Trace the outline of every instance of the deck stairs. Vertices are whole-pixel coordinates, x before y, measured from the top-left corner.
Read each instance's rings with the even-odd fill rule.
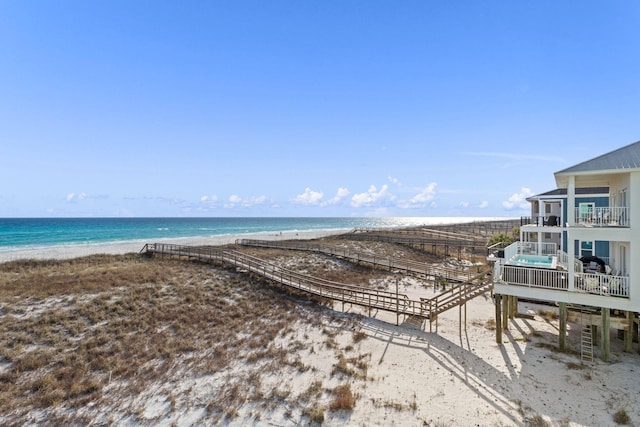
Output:
[[[430,299],[421,299],[425,308],[430,314],[429,319],[434,320],[436,316],[448,310],[462,305],[474,298],[492,290],[493,289],[492,274],[492,269],[489,268],[475,276],[472,280],[458,285]]]
[[[581,312],[581,322],[583,326],[581,333],[581,361],[584,363],[588,362],[592,363],[594,358],[593,355],[593,340],[592,327],[591,314],[593,313],[585,308],[582,308],[580,312]]]

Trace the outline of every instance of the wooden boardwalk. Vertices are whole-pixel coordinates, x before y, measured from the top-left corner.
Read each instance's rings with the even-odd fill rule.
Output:
[[[431,280],[436,284],[443,280],[460,283],[469,282],[482,270],[478,267],[474,269],[459,269],[443,266],[436,266],[429,264],[398,257],[384,256],[354,250],[342,247],[329,245],[317,242],[300,240],[282,241],[245,239],[239,239],[234,242],[239,245],[247,246],[307,251],[320,253],[358,263],[365,263],[391,270],[398,270],[410,274],[421,276]]]
[[[267,261],[232,250],[213,247],[200,247],[169,244],[151,243],[144,246],[140,252],[154,255],[182,257],[211,262],[222,262],[236,267],[287,287],[345,304],[352,304],[376,310],[381,310],[407,316],[412,319],[419,319],[420,326],[425,320],[434,321],[440,313],[463,304],[469,300],[492,289],[491,269],[481,272],[467,282],[458,285],[432,298],[409,299],[407,295],[395,292],[377,290],[353,285],[338,283],[288,270]]]
[[[492,235],[499,233],[511,233],[514,227],[519,226],[520,220],[505,220],[501,221],[474,222],[451,225],[441,225],[425,227],[397,228],[389,228],[385,229],[379,228],[359,228],[350,233],[343,235],[343,237],[356,240],[379,241],[406,245],[437,253],[439,249],[445,256],[449,256],[453,250],[457,251],[457,258],[461,258],[463,249],[475,254],[486,255],[487,243]]]
[[[418,248],[423,251],[429,251],[435,254],[441,253],[447,256],[457,253],[457,257],[461,259],[463,250],[467,250],[475,254],[483,254],[486,252],[487,240],[467,240],[447,238],[422,237],[414,232],[392,231],[370,231],[366,232],[358,231],[341,236],[349,239],[392,243],[406,245],[411,247]]]

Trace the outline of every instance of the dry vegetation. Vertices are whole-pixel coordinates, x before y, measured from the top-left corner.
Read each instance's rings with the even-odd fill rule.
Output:
[[[81,409],[88,405],[104,408],[114,408],[157,383],[178,378],[187,371],[192,375],[208,375],[223,372],[243,358],[258,369],[250,370],[239,378],[229,378],[205,406],[210,417],[233,416],[234,409],[246,401],[269,402],[288,399],[290,391],[262,388],[260,372],[267,367],[278,369],[289,367],[302,371],[309,369],[300,359],[292,359],[288,350],[275,345],[276,338],[292,333],[295,322],[310,323],[321,316],[322,306],[257,281],[250,281],[242,274],[204,264],[172,260],[154,260],[131,256],[95,256],[68,261],[24,261],[0,264],[0,423],[20,425],[37,414],[48,422],[84,422]],[[139,409],[132,405],[123,416],[138,416]],[[171,396],[171,406],[175,407],[178,397]]]
[[[243,407],[250,403],[255,420],[277,407],[285,407],[289,416],[298,416],[310,422],[322,423],[328,413],[353,410],[358,397],[351,390],[351,381],[366,381],[370,354],[359,354],[357,346],[367,335],[357,328],[357,317],[336,314],[325,308],[320,300],[313,301],[223,266],[167,259],[148,258],[131,254],[122,256],[93,256],[71,260],[39,261],[19,261],[0,264],[0,424],[19,425],[31,422],[86,424],[90,422],[153,421],[138,397],[155,389],[165,393],[164,417],[194,403],[189,391],[175,386],[185,378],[209,378],[213,385],[205,401],[199,402],[210,421],[235,418]],[[344,282],[365,284],[386,273],[320,255],[277,250],[252,250],[254,254],[298,271]],[[320,352],[334,352],[335,362],[330,371],[323,375],[316,366],[302,358]],[[301,391],[281,379],[307,374],[309,387]],[[323,340],[315,343],[306,333],[317,327]],[[92,408],[106,415],[96,420]]]
[[[0,425],[48,424],[131,423],[152,424],[160,418],[175,422],[178,413],[200,411],[209,424],[236,418],[242,412],[257,421],[276,411],[284,411],[284,418],[296,418],[305,423],[321,423],[355,407],[359,397],[352,387],[375,379],[368,377],[370,354],[358,350],[367,334],[359,330],[358,316],[339,314],[326,308],[326,301],[297,294],[225,266],[183,260],[152,258],[132,254],[120,256],[98,255],[70,260],[18,261],[0,264]],[[285,250],[233,247],[293,270],[343,283],[376,286],[390,273],[318,254]],[[442,262],[442,258],[394,244],[334,241],[329,244],[353,244],[355,248],[426,262]],[[333,355],[334,364],[324,373],[314,361],[318,352]],[[402,410],[415,410],[415,404],[385,403],[381,405]],[[148,410],[150,396],[162,396],[155,411]]]

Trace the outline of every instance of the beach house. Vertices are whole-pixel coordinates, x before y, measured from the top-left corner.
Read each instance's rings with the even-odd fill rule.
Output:
[[[566,349],[567,321],[582,324],[580,350],[584,359],[593,358],[593,343],[599,344],[601,357],[609,361],[611,332],[617,330],[624,341],[625,351],[630,351],[637,336],[640,307],[640,141],[554,173],[557,189],[528,198],[531,205],[531,216],[523,218],[520,230],[520,239],[489,259],[494,261],[494,292],[496,303],[496,340],[502,343],[502,330],[508,327],[508,319],[516,314],[518,298],[555,303],[559,308],[559,348]]]

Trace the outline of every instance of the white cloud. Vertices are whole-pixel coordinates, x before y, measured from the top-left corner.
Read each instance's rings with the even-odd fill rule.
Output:
[[[350,194],[349,190],[347,188],[340,187],[337,191],[335,196],[326,202],[325,205],[334,205],[339,203],[344,199]]]
[[[534,194],[530,188],[523,187],[519,193],[515,193],[511,195],[507,201],[502,202],[503,207],[508,210],[519,209],[528,209],[530,206],[529,202],[526,201],[526,198],[533,196]]]
[[[381,187],[382,188],[378,191],[375,185],[370,186],[367,192],[363,193],[353,194],[351,201],[351,206],[354,207],[371,206],[386,199],[392,200],[396,197],[388,191],[388,187],[386,184]]]
[[[247,199],[243,200],[243,206],[249,207],[251,206],[265,204],[263,203],[267,202],[267,197],[263,195],[259,196],[253,196]]]
[[[68,193],[66,197],[67,202],[73,202],[85,200],[87,197],[86,193],[81,193],[77,194],[72,192],[70,193]]]
[[[425,203],[434,199],[436,193],[435,188],[436,190],[437,183],[433,182],[435,183],[431,183],[426,187],[418,194],[410,200],[414,203]]]
[[[319,205],[324,195],[322,192],[318,192],[314,191],[307,187],[302,194],[297,195],[293,200],[292,198],[292,203],[297,204],[310,206]]]
[[[460,205],[460,207],[464,208],[468,208],[470,204],[468,203],[470,202],[468,202],[464,201],[466,202],[461,202]]]
[[[478,206],[478,208],[484,209],[488,207],[489,206],[489,202],[485,200],[481,202]]]
[[[433,200],[436,195],[436,191],[437,183],[431,183],[408,201],[402,204],[400,207],[407,208],[423,207],[428,205],[430,201],[430,206],[435,206],[435,202]]]
[[[239,205],[242,207],[250,207],[263,204],[268,201],[267,197],[263,195],[259,196],[253,196],[246,198],[242,198],[237,195],[231,195],[228,200],[228,203],[225,203],[224,206],[226,208],[233,208]]]
[[[242,199],[240,196],[236,195],[231,195],[228,199],[228,203],[226,203],[224,204],[224,208],[232,208],[234,207],[242,201]]]
[[[218,200],[217,196],[214,195],[210,196],[205,195],[200,198],[200,200],[201,202],[206,203],[214,203]]]
[[[388,175],[388,180],[392,183],[397,186],[402,186],[401,182],[397,178],[389,176]]]

